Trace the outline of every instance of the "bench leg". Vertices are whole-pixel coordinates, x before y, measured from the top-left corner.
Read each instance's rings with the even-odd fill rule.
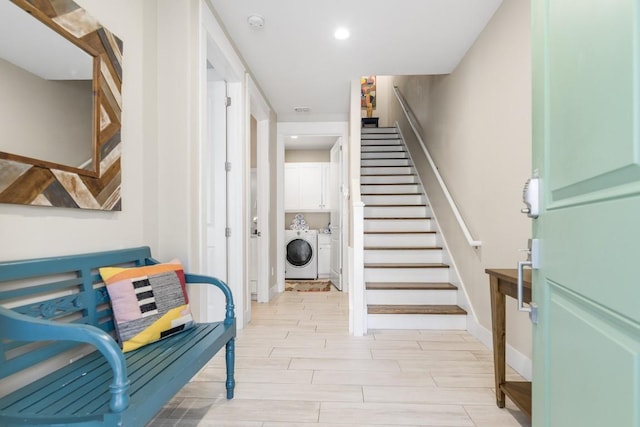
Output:
[[[234,395],[235,381],[234,377],[235,359],[235,338],[231,338],[226,345],[226,368],[227,376],[226,383],[227,395],[227,399],[233,399]]]

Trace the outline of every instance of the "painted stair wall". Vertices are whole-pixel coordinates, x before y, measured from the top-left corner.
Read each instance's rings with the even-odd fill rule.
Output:
[[[431,215],[424,190],[415,172],[410,158],[402,140],[394,128],[363,128],[361,139],[361,196],[364,203],[364,277],[366,292],[368,329],[467,329],[467,312],[457,305],[459,289],[451,283],[452,269],[445,261],[449,257],[441,245],[437,226]]]

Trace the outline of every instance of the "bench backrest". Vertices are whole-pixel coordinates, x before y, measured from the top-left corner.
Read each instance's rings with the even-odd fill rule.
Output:
[[[146,247],[135,248],[87,254],[18,261],[0,262],[0,305],[22,314],[34,317],[96,326],[109,333],[115,330],[108,295],[98,271],[98,267],[113,266],[144,266],[151,257],[150,249]],[[75,348],[77,344],[72,342],[32,343],[5,340],[0,330],[0,379]]]

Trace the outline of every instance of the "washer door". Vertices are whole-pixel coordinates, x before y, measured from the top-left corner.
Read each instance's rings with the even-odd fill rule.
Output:
[[[311,260],[313,256],[313,252],[311,244],[307,241],[302,239],[294,239],[287,244],[286,255],[288,263],[296,267],[302,267],[308,264]]]

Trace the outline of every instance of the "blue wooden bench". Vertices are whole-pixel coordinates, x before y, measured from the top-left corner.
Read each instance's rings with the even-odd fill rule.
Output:
[[[185,274],[187,283],[210,284],[220,289],[226,297],[226,316],[223,322],[199,324],[195,327],[125,354],[113,338],[114,326],[109,298],[97,268],[108,266],[140,266],[156,264],[147,247],[96,253],[0,263],[0,395],[11,381],[33,378],[25,385],[0,398],[0,426],[70,425],[93,426],[144,426],[222,347],[226,347],[226,391],[228,400],[234,397],[234,344],[236,329],[232,292],[224,282],[211,277]]]

